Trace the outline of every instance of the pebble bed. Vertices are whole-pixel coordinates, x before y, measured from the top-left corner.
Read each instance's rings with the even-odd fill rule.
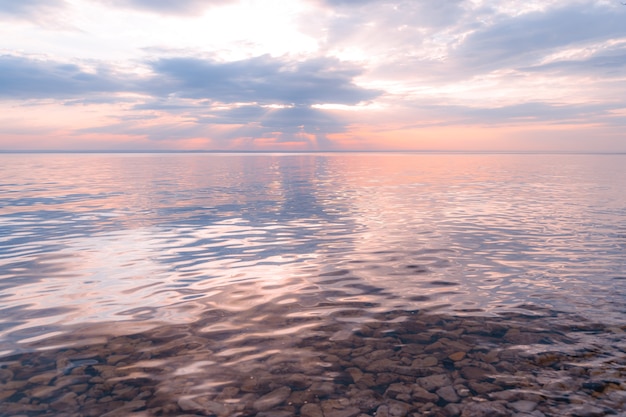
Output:
[[[20,353],[0,358],[0,416],[139,416],[376,417],[434,416],[459,417],[626,416],[626,326],[597,324],[558,316],[512,314],[495,317],[464,317],[401,311],[382,314],[352,329],[340,320],[310,328],[297,335],[277,335],[269,340],[241,339],[240,345],[233,345],[233,332],[205,333],[202,323],[158,328],[130,335],[111,336],[101,341]]]

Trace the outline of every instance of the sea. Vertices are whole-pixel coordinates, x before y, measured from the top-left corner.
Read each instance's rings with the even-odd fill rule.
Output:
[[[623,415],[626,410],[626,154],[607,154],[314,152],[308,153],[0,153],[0,415],[163,416],[178,415],[306,417],[535,415]]]

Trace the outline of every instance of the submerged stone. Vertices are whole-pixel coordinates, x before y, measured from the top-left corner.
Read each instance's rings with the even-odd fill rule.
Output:
[[[305,404],[301,407],[300,411],[300,415],[303,417],[324,417],[324,415],[321,408],[318,404],[308,403],[310,404]]]
[[[287,387],[281,387],[263,396],[253,403],[253,408],[258,411],[265,411],[270,409],[283,403],[289,397],[291,393],[291,389]]]
[[[437,395],[445,401],[449,403],[455,403],[460,401],[460,398],[455,390],[452,386],[446,386],[439,388],[436,392]]]
[[[419,377],[416,381],[419,385],[428,391],[433,391],[444,386],[453,384],[450,378],[447,374],[437,374],[429,376],[420,378]]]

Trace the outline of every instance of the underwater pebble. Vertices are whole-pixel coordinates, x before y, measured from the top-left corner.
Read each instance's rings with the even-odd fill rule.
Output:
[[[574,417],[621,416],[626,406],[626,379],[623,357],[615,356],[605,360],[606,352],[580,349],[565,352],[520,351],[525,342],[546,340],[547,333],[518,323],[513,327],[505,320],[497,322],[484,318],[456,319],[417,315],[404,317],[399,313],[390,313],[378,321],[347,334],[337,325],[327,333],[343,336],[334,338],[300,335],[287,344],[295,349],[276,350],[265,360],[241,360],[236,350],[219,357],[220,349],[204,338],[162,329],[162,336],[157,332],[114,338],[102,345],[82,346],[59,351],[30,352],[0,361],[0,416],[82,415],[86,417],[151,416],[282,417],[298,415],[305,417],[481,417],[485,416],[544,417],[569,416]],[[192,371],[181,371],[197,362],[203,364]],[[296,349],[303,349],[307,356],[299,357]],[[216,379],[224,382],[212,386],[208,383]],[[558,334],[549,334],[550,339],[559,338]],[[595,332],[603,328],[595,324]]]
[[[282,403],[289,397],[291,393],[291,389],[287,387],[281,387],[263,396],[253,403],[252,407],[258,411],[265,411],[270,409]]]

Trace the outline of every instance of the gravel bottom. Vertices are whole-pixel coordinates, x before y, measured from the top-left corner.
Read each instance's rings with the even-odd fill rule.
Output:
[[[335,317],[333,324],[309,325],[298,334],[268,336],[239,335],[233,330],[206,332],[206,322],[177,326],[167,326],[135,334],[110,337],[70,347],[41,349],[0,358],[0,416],[142,416],[375,417],[435,416],[456,417],[626,416],[626,326],[604,325],[566,317],[556,313],[532,315],[513,314],[496,317],[462,317],[401,311],[382,314],[358,326],[345,317]],[[280,316],[276,320],[277,329],[290,319]]]

